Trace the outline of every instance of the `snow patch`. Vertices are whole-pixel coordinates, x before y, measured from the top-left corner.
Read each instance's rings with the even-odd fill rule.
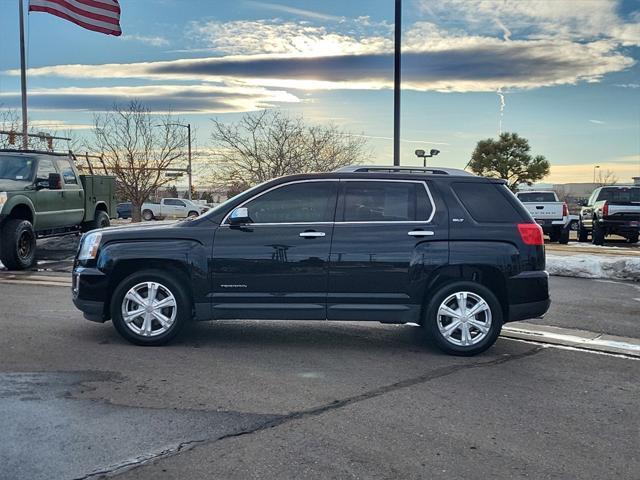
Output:
[[[572,255],[562,256],[551,254],[546,254],[546,267],[550,275],[584,278],[602,278],[620,280],[640,281],[640,257],[631,257],[595,255]]]

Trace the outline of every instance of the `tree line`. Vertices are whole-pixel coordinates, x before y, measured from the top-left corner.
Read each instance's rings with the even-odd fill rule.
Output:
[[[362,163],[372,154],[365,138],[342,130],[333,124],[315,125],[306,123],[302,117],[294,117],[278,110],[265,110],[246,114],[234,123],[226,123],[216,119],[211,120],[210,148],[203,155],[210,157],[207,162],[194,162],[203,165],[197,173],[199,180],[230,196],[237,194],[254,185],[280,176],[299,173],[332,171],[346,165]],[[159,189],[176,180],[166,175],[166,168],[185,168],[188,144],[184,121],[171,114],[155,115],[141,102],[133,101],[124,106],[115,106],[111,111],[95,114],[91,136],[80,145],[91,153],[102,155],[109,172],[117,177],[120,196],[132,202],[134,221],[139,221],[140,206]],[[515,133],[503,133],[496,139],[490,138],[479,141],[467,166],[474,174],[504,179],[510,189],[515,191],[522,184],[531,184],[546,177],[550,171],[550,163],[543,155],[532,155],[528,140]],[[17,116],[5,114],[5,118],[0,118],[0,124],[17,125]]]

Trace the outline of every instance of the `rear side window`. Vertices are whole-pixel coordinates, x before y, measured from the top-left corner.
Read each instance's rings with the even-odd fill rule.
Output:
[[[61,171],[62,176],[65,184],[77,184],[77,179],[73,169],[69,160],[58,160],[58,165]]]
[[[617,188],[603,188],[598,196],[598,201],[605,200],[615,202],[640,202],[640,188]]]
[[[522,202],[532,202],[538,203],[551,202],[555,202],[556,200],[555,194],[552,192],[527,192],[525,193],[518,193],[517,198]]]
[[[391,222],[398,221],[428,221],[433,208],[426,191],[424,184],[412,182],[394,182],[350,181],[344,183],[344,202],[343,221],[352,222],[385,221]]]
[[[513,204],[508,200],[508,195],[512,195],[505,185],[491,183],[469,182],[458,182],[452,184],[453,190],[465,208],[476,221],[482,223],[517,223],[522,221],[523,217]]]

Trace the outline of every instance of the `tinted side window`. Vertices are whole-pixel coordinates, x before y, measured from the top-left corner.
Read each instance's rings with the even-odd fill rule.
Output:
[[[547,202],[555,202],[556,200],[555,194],[551,192],[536,192],[538,193],[530,192],[525,193],[518,193],[517,197],[520,201],[525,202],[534,202],[538,203],[538,202],[542,203]]]
[[[249,216],[253,223],[287,223],[310,222],[333,222],[337,192],[337,182],[302,182],[282,186],[260,196],[244,205],[248,210]]]
[[[177,206],[181,206],[183,207],[185,206],[184,202],[181,201],[176,199],[165,199],[165,205]]]
[[[492,183],[466,182],[457,182],[452,184],[453,190],[465,208],[469,213],[477,222],[486,223],[516,223],[523,220],[522,216],[511,203],[506,196],[511,194],[508,190],[506,186]]]
[[[78,184],[77,179],[73,169],[69,160],[58,160],[58,165],[60,169],[63,180],[65,184]]]
[[[430,216],[433,208],[427,194],[423,184],[419,183],[399,182],[350,181],[344,183],[344,209],[342,217],[344,221],[426,221]]]
[[[50,173],[58,173],[51,159],[44,158],[40,159],[37,172],[37,177],[40,179],[48,179]]]
[[[600,193],[598,197],[598,201],[605,200],[615,202],[640,202],[640,188],[614,187],[616,188],[603,188]]]

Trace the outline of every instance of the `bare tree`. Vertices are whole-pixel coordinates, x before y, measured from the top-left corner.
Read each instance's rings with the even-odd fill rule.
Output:
[[[29,139],[29,148],[35,150],[58,150],[65,151],[70,149],[73,150],[79,143],[78,139],[71,130],[65,130],[61,133],[55,130],[43,131],[34,127],[34,122],[30,122],[28,126],[28,133],[32,135]],[[7,149],[21,149],[23,146],[21,117],[17,110],[9,108],[4,108],[0,103],[0,130],[8,132],[14,132],[13,136],[5,134],[0,135],[0,148]],[[71,140],[65,140],[55,139],[49,137],[57,137],[63,136]]]
[[[223,179],[222,183],[234,191],[240,186],[250,186],[276,177],[290,174],[331,171],[345,165],[361,163],[365,156],[366,139],[339,130],[335,125],[321,126],[307,125],[301,117],[293,118],[279,111],[264,110],[259,112],[246,114],[239,122],[232,124],[225,124],[213,118],[212,140],[216,151],[216,161],[219,179]]]
[[[177,125],[178,121],[169,115],[155,116],[139,102],[134,101],[123,108],[115,106],[112,111],[94,116],[94,124],[92,149],[102,154],[109,172],[117,176],[120,193],[132,202],[132,221],[137,222],[141,220],[141,206],[157,189],[174,180],[165,175],[165,170],[172,167],[176,168],[175,164],[185,157],[187,142],[185,129]]]
[[[596,182],[599,186],[614,185],[618,182],[618,178],[616,174],[608,169],[604,172],[600,169],[597,177]]]

